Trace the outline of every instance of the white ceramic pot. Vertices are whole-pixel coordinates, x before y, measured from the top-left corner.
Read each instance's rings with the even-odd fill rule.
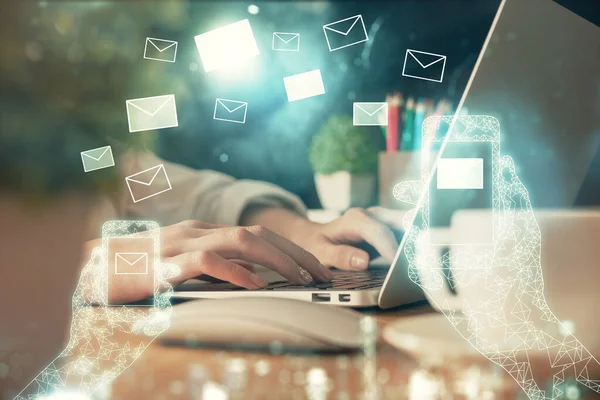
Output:
[[[370,205],[375,190],[376,178],[374,174],[367,174],[353,175],[345,171],[340,171],[329,175],[315,174],[315,183],[321,204],[324,209],[342,211],[352,207],[366,207]]]

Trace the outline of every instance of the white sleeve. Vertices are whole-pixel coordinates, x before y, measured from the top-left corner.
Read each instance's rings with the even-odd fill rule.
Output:
[[[122,201],[122,214],[127,217],[152,219],[164,226],[171,225],[186,220],[195,219],[210,223],[232,225],[238,225],[242,213],[247,206],[262,205],[282,207],[292,210],[302,215],[306,215],[306,207],[298,197],[273,184],[251,180],[239,180],[219,172],[208,170],[197,170],[162,160],[147,151],[126,154],[121,161],[121,170],[125,177],[158,165],[163,164],[172,189],[138,202],[134,204],[129,189],[125,188]]]

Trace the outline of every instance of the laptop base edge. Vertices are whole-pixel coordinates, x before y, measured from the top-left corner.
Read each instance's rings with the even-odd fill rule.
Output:
[[[270,291],[261,290],[253,291],[249,290],[245,291],[177,291],[173,293],[171,297],[178,300],[207,299],[233,298],[240,297],[264,297],[293,299],[327,305],[331,305],[355,308],[364,308],[377,306],[377,302],[381,288],[374,288],[374,289],[350,291],[328,291],[324,290],[320,291],[278,291],[274,290]]]

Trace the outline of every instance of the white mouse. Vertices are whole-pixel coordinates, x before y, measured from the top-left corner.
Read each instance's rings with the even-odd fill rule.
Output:
[[[360,323],[362,315],[353,310],[321,305],[297,300],[274,298],[231,298],[229,299],[193,300],[174,307],[169,329],[160,337],[163,344],[174,344],[190,346],[204,345],[226,347],[237,349],[290,350],[335,351],[345,351],[361,348]]]

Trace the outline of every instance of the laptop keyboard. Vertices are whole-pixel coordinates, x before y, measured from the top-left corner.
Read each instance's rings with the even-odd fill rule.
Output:
[[[387,269],[382,270],[370,270],[358,272],[353,272],[336,270],[332,270],[334,277],[332,282],[316,282],[306,285],[299,285],[285,281],[272,282],[269,286],[260,290],[274,290],[283,291],[288,290],[292,291],[303,290],[311,291],[320,290],[361,290],[375,288],[382,286],[387,273]]]

